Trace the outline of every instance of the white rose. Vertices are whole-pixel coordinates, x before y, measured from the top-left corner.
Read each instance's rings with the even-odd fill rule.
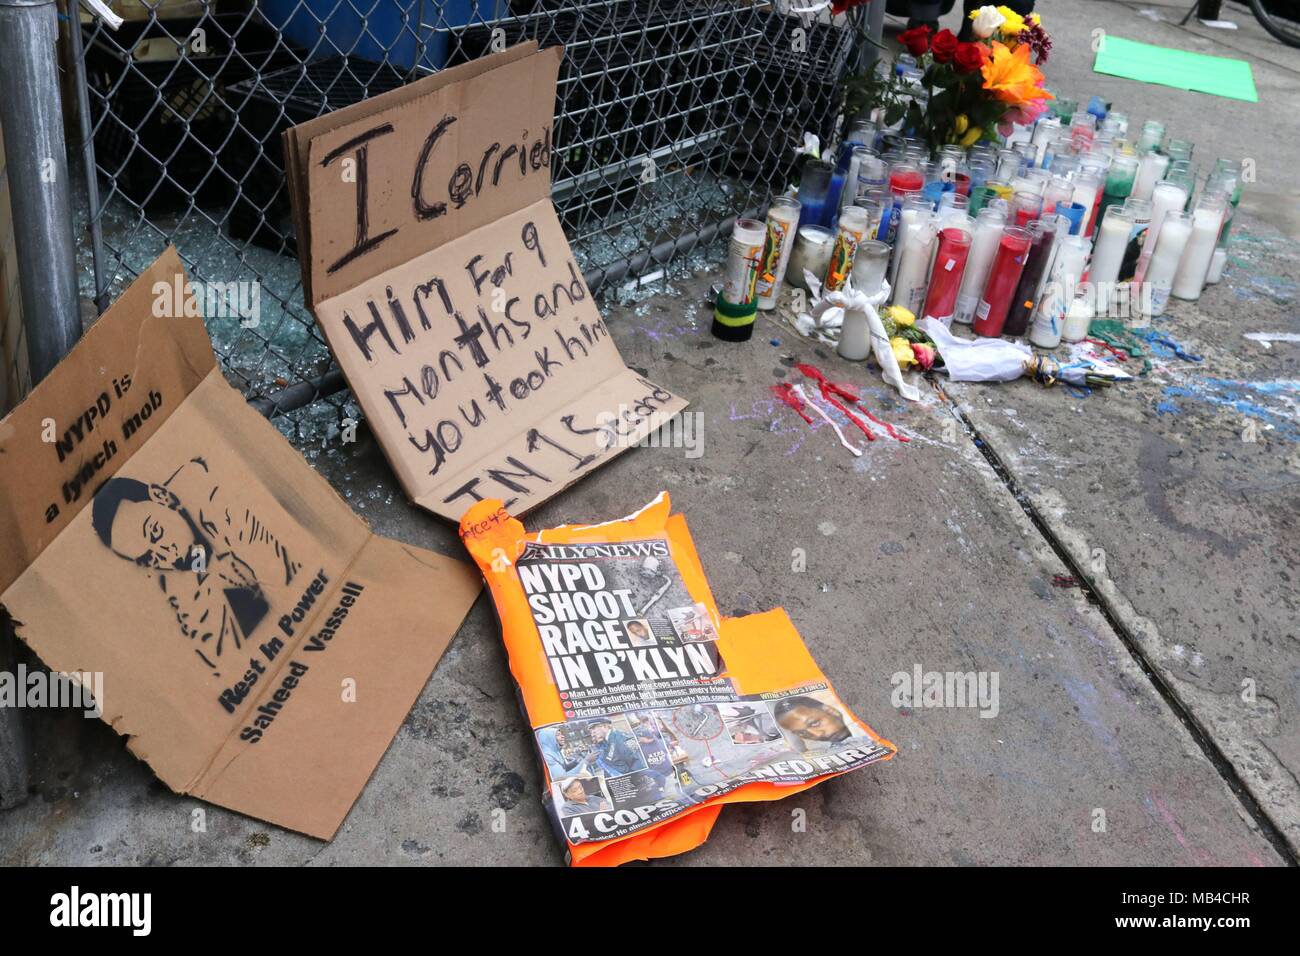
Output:
[[[973,32],[979,39],[988,39],[1005,21],[1005,17],[991,4],[980,7],[973,22]]]

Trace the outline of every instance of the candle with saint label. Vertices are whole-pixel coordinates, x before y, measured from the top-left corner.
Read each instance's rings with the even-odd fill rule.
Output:
[[[844,287],[851,273],[854,255],[859,244],[863,241],[868,222],[868,211],[860,206],[846,206],[841,212],[836,239],[825,279],[824,288],[826,292],[837,291]]]
[[[793,247],[802,205],[797,200],[786,197],[779,197],[773,201],[767,215],[765,244],[757,281],[758,309],[769,310],[775,308]]]
[[[1061,341],[1066,312],[1074,299],[1085,267],[1091,243],[1083,236],[1069,235],[1061,238],[1054,261],[1029,333],[1030,343],[1041,348],[1056,348]]]

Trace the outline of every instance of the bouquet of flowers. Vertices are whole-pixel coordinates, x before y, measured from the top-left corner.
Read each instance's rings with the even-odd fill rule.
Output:
[[[993,139],[998,132],[1009,136],[1012,126],[1032,124],[1046,111],[1048,101],[1054,98],[1044,87],[1044,77],[1038,67],[1046,61],[1053,44],[1036,13],[1023,17],[1005,6],[984,6],[971,14],[974,41],[962,42],[947,28],[933,33],[923,25],[903,32],[898,38],[922,71],[919,81],[901,76],[891,65],[887,75],[862,76],[850,84],[849,107],[853,112],[882,107],[886,126],[903,120],[903,128],[926,140],[933,151],[948,143],[968,147],[981,139]]]

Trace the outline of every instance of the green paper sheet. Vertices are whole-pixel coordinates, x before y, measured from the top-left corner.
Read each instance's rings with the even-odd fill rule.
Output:
[[[1251,102],[1259,102],[1250,63],[1246,61],[1168,48],[1106,35],[1094,63],[1094,72]]]

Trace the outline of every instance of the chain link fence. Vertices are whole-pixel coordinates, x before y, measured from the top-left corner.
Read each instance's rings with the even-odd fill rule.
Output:
[[[80,257],[82,293],[103,307],[168,244],[175,244],[203,295],[205,319],[227,377],[289,434],[354,413],[313,318],[303,305],[279,134],[294,124],[526,39],[565,47],[554,124],[553,196],[562,222],[593,287],[645,274],[724,233],[738,214],[757,211],[786,186],[805,130],[831,138],[841,109],[843,79],[871,58],[865,5],[844,16],[790,12],[779,5],[727,0],[121,0],[114,6],[128,21],[115,32],[83,13],[68,43],[86,143]]]

